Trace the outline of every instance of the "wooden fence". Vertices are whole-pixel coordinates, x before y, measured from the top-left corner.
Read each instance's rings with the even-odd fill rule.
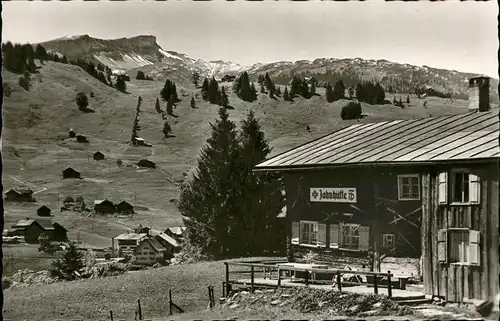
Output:
[[[392,281],[393,274],[389,271],[385,273],[381,272],[356,271],[345,269],[331,269],[309,268],[289,266],[278,266],[275,264],[284,262],[267,262],[265,263],[233,262],[224,262],[225,268],[225,280],[223,283],[223,296],[227,297],[231,291],[233,285],[249,285],[245,282],[230,279],[230,274],[250,274],[250,291],[253,292],[256,288],[277,287],[283,286],[283,280],[287,278],[282,272],[293,272],[302,276],[293,278],[296,280],[303,280],[306,286],[315,281],[317,276],[333,285],[335,285],[339,291],[342,291],[342,286],[351,285],[361,285],[361,282],[353,282],[342,280],[342,275],[347,274],[355,276],[364,275],[373,281],[365,284],[370,287],[373,286],[375,294],[378,294],[379,287],[387,287],[388,291],[388,297],[392,297]],[[256,282],[255,277],[260,275],[265,279],[270,278],[268,280],[277,279],[277,283],[273,284],[270,282]],[[230,271],[230,266],[251,268],[249,270],[236,270]],[[325,278],[325,276],[331,276],[331,278]],[[275,272],[276,276],[272,277]]]

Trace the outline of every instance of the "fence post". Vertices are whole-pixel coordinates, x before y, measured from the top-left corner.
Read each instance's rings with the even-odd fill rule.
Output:
[[[305,285],[308,286],[309,284],[309,272],[307,269],[305,272]]]
[[[229,296],[229,266],[227,262],[224,262],[225,268],[225,278],[226,292],[225,290],[226,297]]]
[[[337,271],[337,276],[336,274],[337,280],[337,286],[340,293],[342,291],[341,276],[340,271]]]
[[[281,271],[278,267],[278,287],[282,286],[281,285]]]
[[[373,281],[374,279],[374,293],[377,294],[378,294],[378,275],[376,274],[372,275],[374,276]]]
[[[111,309],[110,312],[110,320],[113,321],[113,313]]]
[[[226,295],[225,292],[226,288],[225,281],[222,281],[222,297],[224,297],[225,299]]]
[[[172,298],[171,289],[169,289],[169,316],[172,316]]]
[[[138,304],[138,308],[139,320],[143,320],[142,315],[142,311],[141,306],[140,299],[137,300]]]
[[[254,291],[254,265],[251,265],[251,293],[255,292]]]
[[[387,280],[388,284],[388,297],[391,298],[392,296],[392,287],[391,276],[391,272],[392,271],[388,270]]]

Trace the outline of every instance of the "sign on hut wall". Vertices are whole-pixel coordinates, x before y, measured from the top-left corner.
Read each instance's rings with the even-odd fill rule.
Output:
[[[357,203],[357,197],[356,188],[310,188],[310,202],[327,202],[348,203]]]

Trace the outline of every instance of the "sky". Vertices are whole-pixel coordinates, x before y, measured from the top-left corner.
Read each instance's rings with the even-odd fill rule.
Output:
[[[87,34],[95,38],[110,39],[143,35],[156,35],[158,44],[164,49],[187,54],[193,57],[208,60],[225,60],[247,65],[259,62],[310,60],[317,58],[344,58],[385,59],[391,61],[484,74],[498,79],[498,44],[497,24],[498,6],[496,1],[480,2],[467,1],[421,2],[402,2],[390,3],[374,0],[365,2],[290,2],[280,1],[246,2],[241,1],[227,2],[158,1],[96,2],[71,1],[65,2],[15,1],[3,2],[3,16],[2,41],[38,43],[68,35]]]

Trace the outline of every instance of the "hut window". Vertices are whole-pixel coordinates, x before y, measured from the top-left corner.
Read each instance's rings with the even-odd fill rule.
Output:
[[[413,175],[398,175],[398,200],[420,200],[420,187],[419,174]]]
[[[343,224],[342,227],[342,248],[354,249],[358,249],[359,245],[359,225],[357,224]]]
[[[318,223],[316,222],[301,221],[300,224],[300,244],[317,245]]]
[[[478,204],[480,200],[479,198],[480,194],[480,188],[479,177],[466,171],[454,171],[452,177],[452,201],[455,203],[471,203]]]
[[[468,250],[469,236],[468,231],[454,230],[450,230],[448,235],[449,235],[450,250],[449,259],[449,263],[464,263],[468,262]]]
[[[393,247],[394,245],[394,234],[383,234],[383,244],[382,242],[383,247],[388,248]]]

